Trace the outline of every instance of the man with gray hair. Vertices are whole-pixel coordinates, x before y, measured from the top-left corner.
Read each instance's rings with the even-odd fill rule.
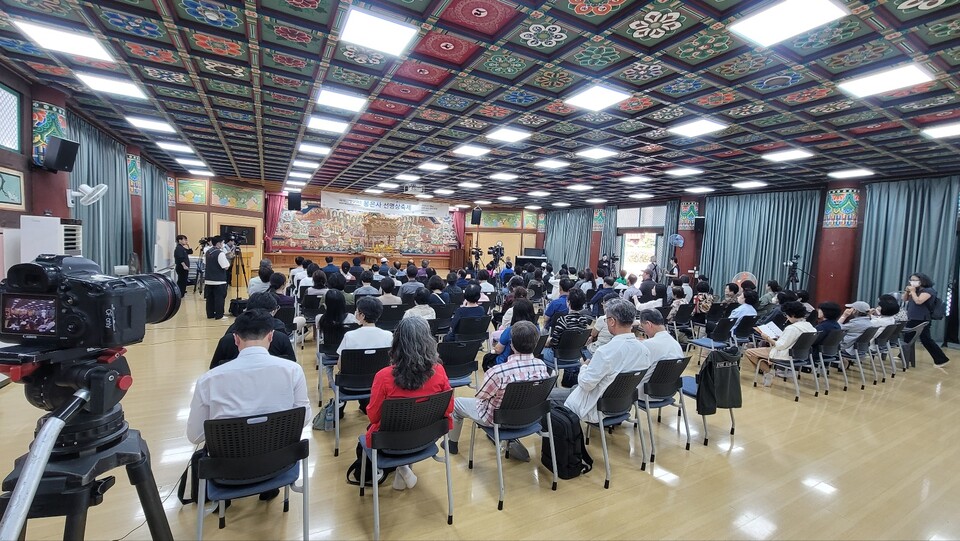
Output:
[[[578,378],[578,385],[571,390],[559,388],[551,392],[551,398],[566,398],[564,405],[576,413],[583,421],[595,423],[601,421],[597,408],[597,402],[607,388],[620,373],[629,371],[647,369],[650,365],[650,352],[634,335],[632,330],[637,312],[633,304],[623,299],[612,299],[605,304],[606,323],[612,338],[608,343],[598,348],[591,359],[582,365]]]
[[[650,363],[648,371],[640,385],[640,400],[645,396],[642,391],[644,383],[648,382],[657,363],[662,360],[684,358],[683,348],[665,328],[665,321],[661,312],[653,309],[648,309],[640,312],[639,317],[640,327],[646,337],[641,343],[646,347],[650,354]]]

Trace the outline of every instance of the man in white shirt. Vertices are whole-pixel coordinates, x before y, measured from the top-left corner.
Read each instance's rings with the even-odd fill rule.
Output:
[[[229,276],[227,269],[231,266],[223,248],[223,237],[216,236],[211,239],[214,247],[205,254],[205,280],[206,318],[219,320],[224,318],[224,305],[227,293],[227,285]]]
[[[356,321],[360,324],[360,328],[345,333],[337,352],[339,356],[345,350],[366,350],[392,347],[393,336],[390,331],[378,328],[375,324],[383,312],[383,305],[377,297],[365,296],[358,299],[356,303],[356,310],[355,315]],[[360,410],[365,413],[369,400],[359,400]],[[343,405],[340,405],[342,418]],[[336,369],[339,370],[339,361]]]
[[[679,359],[685,357],[683,349],[673,336],[666,330],[665,321],[661,312],[653,308],[639,312],[640,327],[647,338],[641,342],[647,349],[650,355],[650,363],[647,373],[639,386],[640,394],[640,400],[644,399],[643,386],[650,378],[658,362],[667,359]]]
[[[583,421],[596,423],[601,420],[597,408],[597,402],[607,388],[620,373],[629,371],[647,369],[650,364],[650,352],[634,335],[632,329],[636,316],[636,308],[630,303],[622,299],[615,299],[608,302],[605,307],[606,322],[609,331],[613,337],[607,344],[597,349],[592,358],[581,367],[578,379],[578,385],[571,390],[560,388],[551,392],[551,398],[566,398],[564,405],[576,413]]]

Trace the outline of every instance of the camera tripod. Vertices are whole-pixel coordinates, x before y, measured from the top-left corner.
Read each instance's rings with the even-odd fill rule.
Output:
[[[249,287],[249,282],[242,252],[238,244],[234,249],[235,256],[233,259],[233,273],[234,277],[233,280],[236,293],[235,299],[240,299],[240,280],[242,276],[245,286]],[[235,264],[239,260],[239,265]]]
[[[195,279],[194,284],[194,293],[197,293],[198,288],[202,295],[204,289],[204,264],[206,252],[204,250],[204,245],[198,245],[197,252],[199,253],[199,257],[197,258]]]

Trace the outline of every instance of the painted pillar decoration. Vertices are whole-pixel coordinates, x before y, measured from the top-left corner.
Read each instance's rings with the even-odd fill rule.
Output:
[[[825,198],[824,213],[814,275],[816,279],[815,302],[833,301],[843,304],[857,300],[852,298],[859,247],[858,243],[861,208],[860,203],[861,191],[855,182],[830,182]],[[808,279],[802,279],[803,285],[808,286]]]
[[[605,213],[605,209],[594,209],[593,218],[591,239],[590,248],[590,257],[588,261],[587,267],[596,270],[596,261],[599,261],[601,254],[602,233],[606,217]]]
[[[843,189],[828,190],[826,198],[823,225],[823,229],[836,228],[858,228],[858,212],[860,196],[860,190],[853,188],[843,188]]]
[[[605,209],[594,209],[592,232],[602,232],[604,227],[605,217]]]
[[[143,192],[143,188],[141,164],[141,157],[138,155],[128,153],[126,157],[127,165],[127,171],[129,195],[138,196],[142,196]]]
[[[702,234],[695,233],[695,217],[702,215],[705,204],[705,200],[692,198],[681,200],[679,205],[678,232],[684,239],[684,247],[676,248],[674,253],[678,260],[682,273],[687,273],[699,266],[702,240]],[[694,274],[688,274],[693,280]]]
[[[30,90],[32,98],[32,137],[31,160],[41,166],[47,149],[47,142],[51,136],[67,137],[69,132],[65,113],[66,95],[58,90],[42,85],[32,85]],[[70,218],[71,212],[64,194],[69,185],[69,172],[51,172],[38,167],[31,172],[31,185],[43,187],[29,191],[31,214]]]
[[[695,227],[694,221],[699,211],[699,205],[697,201],[684,201],[680,203],[679,214],[678,231],[693,231]]]
[[[42,167],[48,144],[49,138],[54,136],[66,139],[67,127],[65,109],[59,106],[39,101],[32,101],[33,135],[33,160],[35,165]]]
[[[172,208],[176,206],[176,184],[174,178],[167,176],[166,179],[166,187],[167,203],[168,207]]]

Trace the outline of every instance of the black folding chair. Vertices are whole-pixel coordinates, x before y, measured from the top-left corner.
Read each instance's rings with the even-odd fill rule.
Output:
[[[743,316],[732,331],[733,339],[738,347],[754,342],[754,328],[758,319],[757,316]]]
[[[591,426],[599,429],[605,466],[605,477],[604,488],[609,489],[611,470],[605,433],[607,428],[617,426],[630,419],[630,411],[633,410],[635,422],[633,424],[640,442],[642,459],[641,470],[646,470],[646,452],[642,432],[639,426],[638,401],[638,388],[648,371],[644,369],[620,373],[606,389],[598,401],[597,406],[601,421],[597,423],[587,422],[587,427],[585,435],[585,444],[589,445]]]
[[[351,293],[355,292],[358,287],[358,285],[355,280],[351,282],[348,282],[344,287],[344,293]]]
[[[841,360],[840,349],[840,345],[847,332],[842,329],[837,329],[824,333],[820,333],[819,343],[815,347],[816,354],[819,358],[821,370],[824,376],[825,386],[825,395],[829,394],[829,373],[826,366],[838,366],[843,376],[844,382],[843,392],[848,390],[848,379],[846,371],[846,363]],[[862,385],[862,390],[865,386],[866,385]]]
[[[679,340],[679,335],[681,331],[691,329],[692,318],[694,309],[694,305],[690,303],[679,305],[673,320],[669,323],[672,325],[674,334],[676,339]]]
[[[691,344],[698,346],[698,365],[700,364],[704,348],[710,351],[723,348],[729,344],[731,337],[731,331],[736,323],[736,319],[726,318],[717,322],[712,332],[707,336],[690,341]]]
[[[656,307],[656,310],[660,312],[665,322],[669,320],[669,316],[672,310],[672,306],[659,306],[661,307]]]
[[[542,360],[542,354],[549,336],[548,334],[541,334],[539,338],[536,346],[533,353],[534,357]]]
[[[334,376],[335,406],[339,408],[340,402],[369,399],[374,377],[379,370],[390,365],[389,352],[390,348],[378,348],[376,349],[357,349],[343,350],[339,359],[340,371]],[[339,415],[334,415],[335,425],[335,456],[339,456],[340,426]]]
[[[462,305],[464,300],[464,296],[462,292],[460,293],[450,293],[450,300],[449,304],[450,304],[456,307]]]
[[[459,305],[451,303],[449,303],[442,305],[437,305],[433,306],[436,316],[436,336],[442,336],[448,332],[453,315]]]
[[[570,329],[563,331],[556,345],[553,346],[554,355],[553,370],[555,371],[579,368],[583,355],[582,351],[591,334],[591,329]]]
[[[479,388],[478,375],[478,363],[476,358],[481,346],[481,341],[458,342],[454,341],[445,341],[438,344],[437,348],[439,357],[452,387],[470,386],[472,374],[475,386]]]
[[[704,316],[704,322],[702,323],[694,322],[693,327],[695,332],[697,328],[702,328],[705,336],[707,333],[707,328],[714,326],[723,318],[723,314],[725,310],[724,305],[717,302],[714,302]]]
[[[664,406],[678,406],[686,431],[686,450],[690,450],[690,433],[688,420],[683,399],[681,375],[690,361],[690,357],[676,359],[666,359],[658,361],[650,373],[649,377],[643,385],[644,398],[637,401],[639,408],[645,411],[651,436],[651,449],[650,462],[654,464],[656,451],[654,431],[650,411],[654,408],[658,409],[658,424],[661,420],[661,411]],[[677,430],[679,434],[680,427],[678,421]]]
[[[861,376],[862,383],[861,390],[865,389],[865,381],[862,357],[866,357],[870,360],[874,377],[873,381],[873,385],[877,385],[878,381],[877,372],[872,355],[870,354],[870,350],[872,342],[877,333],[880,329],[876,327],[869,327],[857,338],[853,345],[853,355],[841,350],[841,359],[850,361],[856,364]]]
[[[296,325],[294,322],[296,315],[294,306],[281,306],[274,317],[284,323],[286,334],[291,337],[291,341],[292,343],[296,341]]]
[[[472,341],[478,340],[483,341],[488,338],[488,331],[491,320],[490,316],[461,318],[455,331],[455,340],[459,342]]]
[[[897,324],[885,326],[876,335],[873,341],[873,346],[870,351],[871,356],[876,355],[881,371],[882,377],[881,382],[885,384],[886,374],[884,360],[884,355],[889,354],[891,340],[902,330],[903,323],[900,323],[899,329]],[[894,378],[896,374],[895,366],[892,371],[891,378]]]
[[[403,317],[406,311],[410,309],[411,305],[401,304],[399,305],[384,305],[382,313],[374,325],[379,328],[390,331],[394,331]]]

